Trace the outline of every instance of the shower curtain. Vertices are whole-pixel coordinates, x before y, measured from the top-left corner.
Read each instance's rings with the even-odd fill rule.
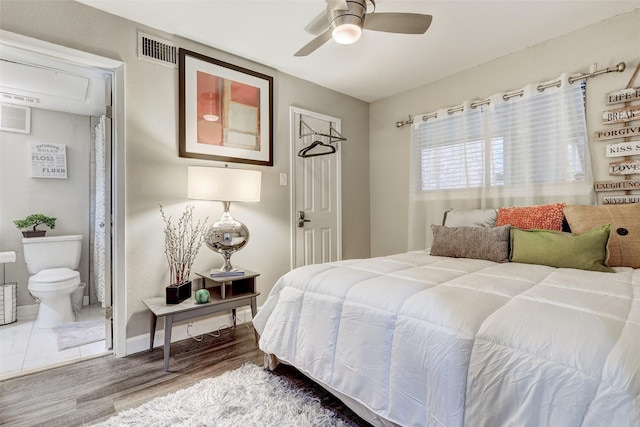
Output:
[[[101,116],[99,124],[95,126],[95,194],[94,239],[93,258],[94,266],[95,288],[96,296],[104,308],[105,304],[105,249],[106,241],[105,228],[106,188],[105,149],[105,116]]]

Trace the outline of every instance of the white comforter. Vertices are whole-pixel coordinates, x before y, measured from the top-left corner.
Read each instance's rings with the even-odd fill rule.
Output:
[[[513,263],[500,264],[481,260],[433,257],[422,251],[380,258],[347,261],[303,267],[286,274],[277,283],[253,322],[260,335],[260,349],[294,366],[316,380],[356,400],[384,419],[406,426],[640,426],[640,269],[616,268],[614,274]]]

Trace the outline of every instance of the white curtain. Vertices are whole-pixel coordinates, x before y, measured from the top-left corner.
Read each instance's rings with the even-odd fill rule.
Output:
[[[105,252],[106,238],[104,221],[105,223],[106,196],[105,192],[106,188],[105,149],[105,117],[102,116],[98,125],[95,126],[95,155],[96,159],[95,176],[95,198],[94,235],[93,260],[94,264],[95,290],[98,301],[102,302],[102,307],[105,307]]]
[[[425,249],[432,242],[430,224],[441,224],[444,211],[450,208],[460,209],[491,208],[563,202],[570,204],[593,204],[595,200],[586,126],[584,81],[569,84],[567,74],[557,79],[559,85],[541,91],[537,88],[544,83],[530,85],[522,89],[522,95],[505,99],[504,94],[496,94],[489,99],[489,104],[479,105],[473,108],[471,102],[464,102],[462,111],[452,112],[445,109],[437,112],[437,116],[423,121],[423,116],[415,116],[412,133],[411,150],[409,225],[408,249]]]

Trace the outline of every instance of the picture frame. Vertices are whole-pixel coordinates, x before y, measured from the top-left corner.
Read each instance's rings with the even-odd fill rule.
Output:
[[[179,48],[179,156],[225,162],[233,162],[267,166],[273,166],[273,77],[184,49]]]

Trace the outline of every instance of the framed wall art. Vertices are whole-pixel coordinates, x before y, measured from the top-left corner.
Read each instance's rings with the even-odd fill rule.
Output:
[[[269,166],[273,166],[273,77],[218,60],[180,48],[179,55],[179,156],[228,162],[235,162]]]

